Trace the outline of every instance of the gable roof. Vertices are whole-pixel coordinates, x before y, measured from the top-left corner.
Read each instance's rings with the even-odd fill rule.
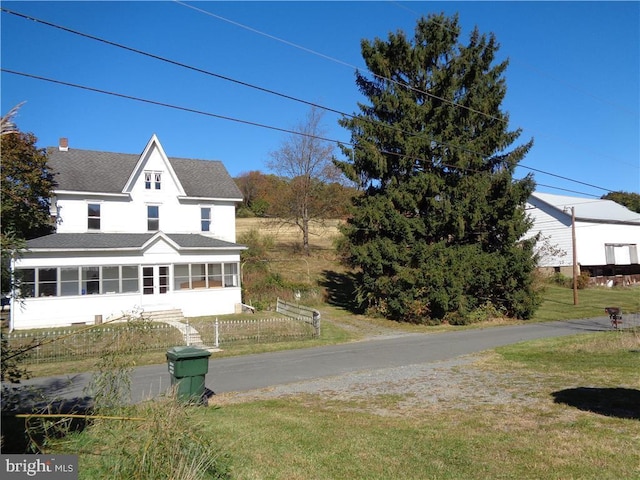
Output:
[[[569,216],[571,215],[570,208],[574,206],[575,212],[576,220],[581,221],[600,223],[616,223],[635,224],[640,225],[640,213],[636,213],[613,201],[600,199],[574,197],[544,193],[540,193],[534,192],[531,196],[558,211]]]
[[[123,190],[123,193],[131,193],[136,181],[143,173],[149,159],[149,156],[153,150],[156,150],[160,156],[161,160],[169,175],[175,182],[180,196],[187,196],[180,181],[176,174],[174,169],[156,135],[153,134],[139,158],[138,162],[132,172],[131,172]]]
[[[141,250],[158,238],[162,238],[174,244],[178,250],[196,249],[201,250],[242,250],[247,248],[241,245],[198,234],[168,234],[161,232],[144,233],[56,233],[44,236],[27,241],[27,251],[55,250],[59,251],[98,250]]]
[[[141,155],[74,149],[70,148],[66,151],[62,151],[57,147],[48,147],[47,151],[49,168],[54,174],[58,185],[56,190],[93,193],[122,194],[134,170],[141,159]],[[238,201],[242,200],[242,194],[222,163],[218,161],[177,158],[169,157],[168,160],[184,190],[187,197],[212,198]]]

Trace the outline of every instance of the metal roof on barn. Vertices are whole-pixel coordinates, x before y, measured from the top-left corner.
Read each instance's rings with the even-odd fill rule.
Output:
[[[621,205],[611,200],[575,197],[536,192],[530,196],[539,200],[561,212],[571,215],[570,211],[571,207],[575,207],[575,215],[577,220],[592,222],[611,223],[623,223],[636,224],[640,225],[640,213],[636,213]]]

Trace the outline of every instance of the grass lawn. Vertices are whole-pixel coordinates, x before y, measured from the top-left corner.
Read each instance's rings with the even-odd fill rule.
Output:
[[[231,478],[240,479],[565,479],[637,479],[640,465],[640,376],[640,336],[637,331],[599,333],[522,343],[475,356],[474,362],[448,371],[452,376],[484,374],[487,380],[480,389],[463,388],[445,401],[399,395],[378,394],[359,401],[345,399],[335,392],[276,398],[217,402],[215,408],[188,407],[175,430],[193,432],[202,444],[214,443],[218,452],[230,462]],[[101,423],[81,435],[68,437],[63,447],[69,451],[80,451],[80,478],[103,478],[107,472],[95,467],[106,456],[141,456],[140,450],[149,447],[131,435],[131,426],[121,422]],[[145,406],[130,413],[144,416]]]
[[[608,315],[604,312],[604,307],[616,306],[621,308],[623,313],[640,313],[640,287],[618,287],[614,288],[594,287],[578,290],[578,305],[573,305],[573,289],[551,284],[546,286],[543,297],[544,301],[534,316],[533,320],[540,321],[585,318],[589,318]]]
[[[478,479],[516,478],[543,479],[574,478],[589,479],[638,478],[640,462],[640,335],[636,332],[613,332],[531,342],[505,347],[481,356],[474,367],[491,372],[494,381],[485,387],[491,390],[513,392],[513,402],[494,404],[467,392],[452,402],[413,402],[413,408],[407,409],[401,396],[377,396],[358,404],[326,394],[228,405],[218,410],[202,412],[211,433],[221,439],[232,452],[237,478],[340,479],[387,479],[391,478]]]

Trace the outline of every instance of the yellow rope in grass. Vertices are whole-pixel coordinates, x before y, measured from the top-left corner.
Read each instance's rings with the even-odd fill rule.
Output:
[[[71,418],[81,418],[88,419],[86,418],[97,419],[125,420],[145,421],[147,418],[133,417],[111,416],[95,415],[68,414],[18,414],[14,416],[17,418],[32,418],[36,417],[41,418],[62,418],[66,417]]]

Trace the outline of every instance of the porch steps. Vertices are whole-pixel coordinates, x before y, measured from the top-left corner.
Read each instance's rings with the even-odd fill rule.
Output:
[[[179,322],[184,320],[184,315],[181,309],[171,309],[169,310],[146,310],[142,312],[143,318],[151,321],[158,322],[174,321]]]
[[[164,323],[172,326],[180,331],[183,336],[185,344],[202,348],[206,348],[202,339],[198,331],[192,326],[184,322],[184,315],[181,309],[174,309],[170,310],[148,311],[143,312],[143,317],[151,321]]]

